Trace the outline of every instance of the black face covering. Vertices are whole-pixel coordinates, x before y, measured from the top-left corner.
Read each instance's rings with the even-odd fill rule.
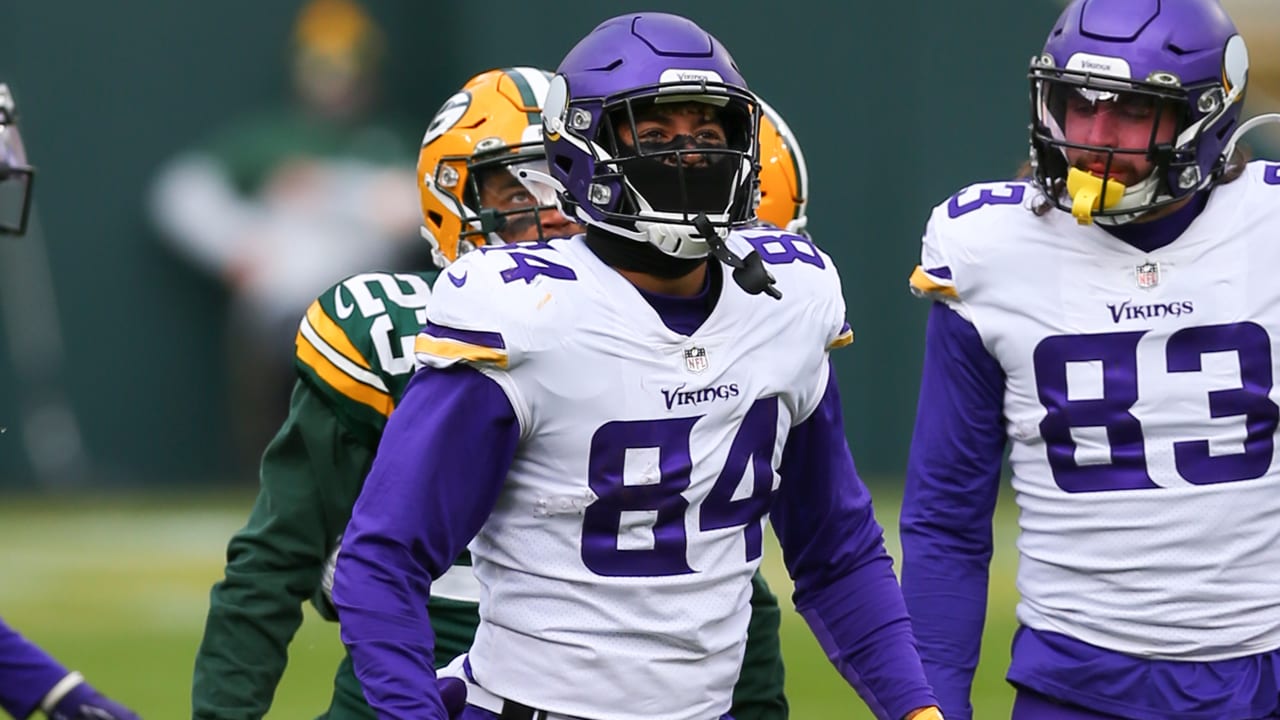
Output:
[[[640,143],[642,155],[619,161],[623,173],[633,186],[657,211],[698,213],[703,212],[714,214],[725,212],[732,194],[737,167],[722,145],[707,145],[696,143],[692,137],[681,135],[666,143]],[[680,154],[701,155],[699,164],[690,165],[683,162]]]
[[[695,270],[708,259],[704,258],[681,259],[666,254],[648,242],[639,242],[619,237],[595,226],[588,226],[585,237],[586,243],[595,255],[608,265],[625,270],[644,273],[665,279],[672,279],[682,277]]]

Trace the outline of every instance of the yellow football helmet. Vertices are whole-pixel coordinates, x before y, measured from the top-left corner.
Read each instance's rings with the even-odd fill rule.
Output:
[[[553,214],[557,223],[569,224],[556,210],[554,189],[513,172],[526,164],[543,175],[547,171],[543,144],[541,110],[552,74],[530,66],[489,70],[472,78],[441,107],[427,129],[422,142],[417,169],[423,219],[421,234],[431,244],[433,258],[438,267],[447,267],[462,254],[488,244],[505,244],[514,232],[538,240],[565,235],[548,225]],[[483,182],[495,168],[504,170],[504,180],[515,188],[507,194],[515,200],[486,204]],[[530,225],[536,225],[536,237],[529,236]]]
[[[759,194],[760,198],[756,213],[759,220],[794,233],[805,234],[807,223],[806,216],[808,176],[803,154],[796,138],[781,116],[771,106],[760,100],[761,118],[758,141],[760,150]]]

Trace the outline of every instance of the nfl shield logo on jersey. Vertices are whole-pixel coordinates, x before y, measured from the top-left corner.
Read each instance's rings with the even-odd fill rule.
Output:
[[[1142,289],[1149,289],[1155,287],[1160,282],[1160,268],[1158,263],[1148,261],[1136,267],[1136,279],[1138,287]]]
[[[693,373],[700,373],[706,370],[709,366],[706,349],[698,346],[692,346],[684,350],[684,359],[687,370]]]

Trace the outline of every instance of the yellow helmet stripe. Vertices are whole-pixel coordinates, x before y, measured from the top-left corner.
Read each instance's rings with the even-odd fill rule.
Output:
[[[388,392],[374,388],[352,377],[334,363],[331,357],[321,348],[316,347],[307,333],[300,329],[297,338],[297,358],[311,369],[329,386],[351,400],[365,405],[388,417],[394,408],[394,400]]]

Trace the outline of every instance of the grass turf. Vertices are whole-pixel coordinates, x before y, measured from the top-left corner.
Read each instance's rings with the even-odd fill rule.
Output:
[[[0,544],[8,548],[0,557],[0,616],[109,694],[150,718],[190,717],[189,693],[193,658],[202,633],[210,586],[221,577],[226,540],[247,518],[252,495],[234,494],[225,496],[171,497],[135,496],[86,499],[8,498],[0,505]],[[872,716],[833,669],[801,619],[790,609],[790,585],[771,535],[763,569],[784,605],[783,642],[789,695],[795,720],[823,720],[837,717],[870,720]],[[974,695],[976,717],[1008,717],[1013,693],[1003,679],[1014,622],[1014,513],[1003,505],[997,516],[995,557],[986,634]],[[269,718],[289,720],[312,719],[328,706],[333,671],[341,654],[336,625],[324,622],[307,607],[307,619],[291,647],[290,662]],[[882,484],[874,490],[881,523],[887,526],[889,551],[900,558],[896,535],[898,496],[893,488]]]

